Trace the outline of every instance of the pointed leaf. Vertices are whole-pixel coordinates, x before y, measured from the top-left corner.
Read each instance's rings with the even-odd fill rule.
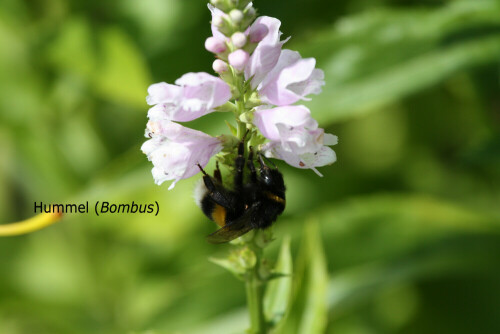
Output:
[[[283,316],[286,310],[289,301],[291,297],[292,280],[291,273],[292,275],[293,266],[290,245],[290,237],[286,236],[283,240],[278,260],[274,269],[274,274],[270,277],[275,279],[268,283],[268,284],[264,299],[264,306],[266,317],[272,322],[277,323]]]
[[[279,324],[276,333],[289,334],[317,334],[324,333],[327,322],[327,297],[328,278],[327,267],[319,230],[318,225],[315,221],[309,221],[305,228],[303,244],[297,260],[297,267],[293,279],[293,299],[282,323]]]

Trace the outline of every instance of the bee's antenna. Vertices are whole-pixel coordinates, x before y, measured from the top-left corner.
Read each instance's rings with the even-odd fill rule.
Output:
[[[197,165],[202,173],[206,176],[208,176],[208,175],[199,163]]]
[[[251,146],[250,145],[249,150],[248,160],[251,161],[253,160],[253,154],[254,154],[253,150],[253,146]]]
[[[250,131],[250,129],[247,129],[241,140],[243,143],[245,141],[247,136]]]

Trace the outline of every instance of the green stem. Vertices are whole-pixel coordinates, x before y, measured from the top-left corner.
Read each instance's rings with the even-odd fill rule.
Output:
[[[236,120],[237,122],[237,138],[241,140],[246,131],[246,124],[240,121],[239,119],[239,115],[241,115],[245,110],[244,104],[241,100],[237,100],[239,101],[236,101],[237,111],[238,109],[238,115]]]
[[[264,291],[266,280],[262,278],[260,274],[262,261],[263,248],[259,244],[257,239],[262,236],[257,230],[253,238],[245,244],[255,253],[256,259],[255,266],[247,270],[244,276],[245,278],[247,300],[250,317],[250,328],[249,333],[254,334],[267,334],[267,324],[264,312]],[[243,74],[240,73],[234,76],[234,83],[237,88],[239,95],[235,101],[236,109],[237,137],[241,140],[247,131],[246,123],[239,118],[244,112],[248,111],[245,106],[245,102],[247,93]],[[246,140],[251,140],[251,138],[246,138]]]
[[[250,315],[250,333],[255,334],[267,334],[267,324],[264,312],[264,295],[265,281],[260,277],[259,272],[262,259],[262,248],[258,247],[253,241],[247,245],[255,252],[256,258],[256,263],[255,267],[248,271],[245,279],[248,308]]]

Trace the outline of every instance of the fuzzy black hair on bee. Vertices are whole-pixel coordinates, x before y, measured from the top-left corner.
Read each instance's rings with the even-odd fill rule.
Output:
[[[244,138],[238,146],[238,154],[235,160],[234,177],[234,184],[231,190],[223,185],[220,169],[217,163],[213,178],[207,174],[200,165],[198,165],[203,174],[203,182],[199,183],[195,191],[195,198],[198,205],[206,216],[220,226],[218,230],[206,237],[209,243],[225,243],[243,235],[253,229],[264,229],[270,227],[280,214],[284,211],[286,202],[285,195],[286,189],[282,175],[275,166],[270,167],[265,163],[261,153],[257,154],[260,167],[258,172],[254,164],[254,155],[251,146],[247,162],[244,155]],[[248,182],[244,183],[244,172],[245,164],[250,172]]]

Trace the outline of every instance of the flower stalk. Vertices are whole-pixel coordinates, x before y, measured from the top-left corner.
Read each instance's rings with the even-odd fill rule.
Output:
[[[250,333],[255,334],[263,334],[267,333],[267,321],[265,318],[263,304],[265,283],[259,276],[258,270],[261,260],[260,256],[257,256],[257,264],[249,273],[245,281],[248,308],[250,316]]]
[[[244,247],[248,248],[255,255],[255,265],[248,269],[244,276],[248,309],[250,321],[250,326],[249,333],[254,334],[263,334],[268,333],[269,326],[264,311],[264,294],[269,275],[266,274],[267,270],[263,256],[265,246],[267,245],[265,233],[257,230],[249,241],[244,241]]]
[[[251,239],[244,238],[243,245],[243,249],[248,249],[255,257],[255,261],[254,265],[247,269],[243,277],[245,282],[245,286],[250,323],[250,327],[248,331],[251,334],[264,334],[268,333],[268,323],[264,313],[264,295],[267,279],[261,275],[263,263],[263,253],[266,242],[258,242],[258,239],[263,237],[263,234],[256,230]],[[238,83],[237,88],[240,97],[236,101],[237,139],[242,140],[248,132],[246,123],[240,119],[242,115],[252,110],[246,106],[247,97],[251,95],[252,91],[248,92],[249,85],[245,86],[245,79],[243,73],[239,72],[234,72],[234,81]],[[252,133],[249,133],[248,142],[252,143]]]

